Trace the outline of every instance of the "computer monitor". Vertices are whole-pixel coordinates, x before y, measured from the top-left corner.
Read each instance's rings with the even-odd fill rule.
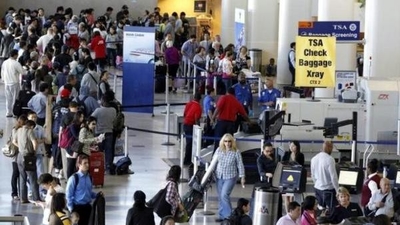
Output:
[[[395,181],[394,186],[395,188],[400,189],[400,170],[397,170]]]
[[[340,170],[339,175],[339,179],[338,181],[339,185],[346,186],[356,186],[357,184],[359,172],[357,171],[344,170]]]
[[[297,170],[293,168],[289,167],[284,167],[282,170],[280,182],[280,187],[284,188],[285,189],[298,190],[300,185],[301,175],[301,170]]]

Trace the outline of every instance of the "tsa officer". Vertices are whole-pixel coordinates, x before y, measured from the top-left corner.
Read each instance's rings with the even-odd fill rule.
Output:
[[[273,79],[267,77],[265,82],[266,86],[266,89],[262,90],[259,97],[258,101],[261,106],[262,106],[262,110],[266,110],[268,108],[275,108],[277,98],[281,97],[281,93],[278,89],[274,88],[273,83]]]
[[[238,100],[243,106],[247,113],[252,114],[252,106],[253,98],[250,85],[246,82],[246,75],[241,71],[239,74],[239,83],[235,84],[233,87],[235,91],[235,95]]]

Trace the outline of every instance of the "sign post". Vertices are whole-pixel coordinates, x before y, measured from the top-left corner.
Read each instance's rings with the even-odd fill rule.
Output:
[[[335,87],[335,79],[336,57],[336,37],[303,37],[297,36],[296,41],[296,81],[295,85],[298,87]]]

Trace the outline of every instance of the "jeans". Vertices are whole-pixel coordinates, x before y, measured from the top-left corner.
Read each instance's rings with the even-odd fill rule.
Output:
[[[186,137],[186,145],[185,152],[184,163],[185,165],[189,165],[191,163],[192,159],[192,137],[187,137],[193,135],[193,125],[183,125],[183,127]]]
[[[105,160],[106,168],[108,171],[111,167],[112,169],[114,158],[114,145],[113,147],[114,140],[113,142],[114,137],[113,133],[105,133],[105,138],[101,144],[99,146],[101,151],[103,151],[105,155]]]
[[[18,168],[20,175],[21,200],[24,201],[28,201],[28,196],[27,183],[28,179],[29,179],[32,192],[32,201],[36,201],[40,200],[39,195],[39,189],[37,181],[37,176],[36,171],[25,171],[24,160],[24,158],[22,154],[18,154],[17,159]]]
[[[216,125],[215,127],[214,134],[215,138],[220,138],[227,133],[229,133],[232,135],[234,134],[235,130],[235,122],[233,121],[218,120]],[[214,152],[219,146],[219,139],[216,139],[215,141],[215,145]]]
[[[43,155],[43,154],[37,154],[36,157],[36,161],[37,173],[37,177],[41,177],[39,176],[42,175],[44,172]]]
[[[336,193],[335,189],[327,190],[321,190],[314,188],[315,190],[315,196],[317,199],[319,205],[325,208],[327,208],[331,209],[337,205],[338,205],[338,202],[336,197]]]
[[[106,49],[107,53],[107,61],[109,66],[114,66],[115,68],[116,64],[116,61],[117,49],[106,48],[108,49]]]
[[[234,178],[228,179],[217,179],[217,188],[219,209],[218,211],[220,220],[221,219],[228,219],[230,216],[232,212],[232,208],[230,199],[230,195],[236,183],[237,179],[235,176]]]
[[[13,170],[12,172],[11,183],[12,191],[11,195],[14,197],[15,196],[19,196],[18,189],[18,185],[19,171],[17,162],[14,162],[13,160],[12,165]]]

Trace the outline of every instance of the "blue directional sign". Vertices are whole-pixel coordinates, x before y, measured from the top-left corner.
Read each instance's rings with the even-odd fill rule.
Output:
[[[355,41],[360,39],[359,33],[360,33],[360,21],[299,21],[298,26],[298,35],[301,36],[320,37],[324,37],[335,36],[337,40],[342,41]]]

